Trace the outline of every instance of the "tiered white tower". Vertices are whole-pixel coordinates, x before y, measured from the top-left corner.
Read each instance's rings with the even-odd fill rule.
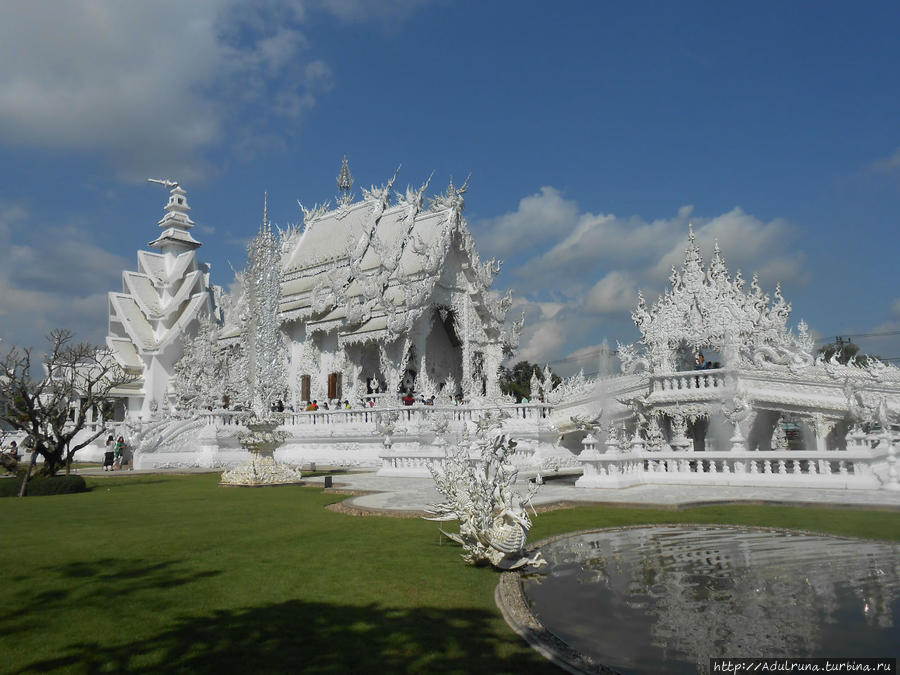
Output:
[[[196,250],[202,245],[189,233],[194,224],[188,214],[190,210],[185,191],[176,181],[154,181],[171,189],[163,218],[157,223],[163,230],[160,236],[148,244],[160,252],[138,251],[138,271],[123,271],[123,292],[109,292],[109,331],[107,343],[123,366],[142,374],[133,391],[120,392],[127,401],[128,415],[148,419],[158,407],[167,407],[169,400],[169,383],[174,365],[183,353],[182,336],[195,332],[199,318],[215,316],[214,291],[210,284],[210,265],[197,261]]]

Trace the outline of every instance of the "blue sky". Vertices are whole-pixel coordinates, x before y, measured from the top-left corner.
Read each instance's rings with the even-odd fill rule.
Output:
[[[434,170],[432,193],[473,173],[465,212],[483,255],[506,260],[496,288],[514,288],[518,311],[527,311],[521,356],[596,369],[596,345],[636,339],[628,314],[638,287],[651,299],[661,293],[693,222],[706,254],[717,236],[731,271],[758,272],[767,291],[780,280],[795,313],[821,335],[900,332],[900,292],[896,268],[900,206],[900,6],[895,2],[612,3],[456,2],[328,0],[253,2],[18,2],[0,5],[0,303],[0,335],[5,343],[36,344],[51,327],[64,326],[98,342],[106,330],[106,291],[119,289],[121,269],[135,269],[135,251],[154,238],[166,192],[143,181],[149,176],[179,179],[188,191],[202,258],[212,263],[214,282],[227,286],[261,217],[263,191],[268,189],[270,217],[282,226],[300,220],[297,198],[307,205],[333,198],[341,156],[347,154],[357,187],[384,183],[402,163],[398,185],[419,184]],[[900,335],[857,339],[863,348],[887,357],[900,357]]]

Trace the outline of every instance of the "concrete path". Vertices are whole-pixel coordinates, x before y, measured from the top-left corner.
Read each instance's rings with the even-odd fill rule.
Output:
[[[738,502],[871,507],[900,510],[900,493],[883,490],[857,490],[802,488],[782,488],[682,485],[644,485],[620,489],[574,488],[575,476],[547,480],[534,499],[535,506],[561,502],[590,503],[602,503],[643,506],[680,507],[694,504],[727,503]],[[430,478],[405,478],[376,476],[374,470],[332,476],[334,488],[373,493],[351,498],[348,503],[361,509],[377,511],[424,511],[428,506],[441,500]],[[210,469],[187,469],[103,472],[100,467],[80,470],[82,476],[135,476],[156,473],[211,473]],[[324,484],[324,476],[304,478],[306,484]]]
[[[809,504],[876,507],[900,510],[900,492],[832,489],[737,487],[696,486],[690,485],[645,485],[621,489],[590,489],[574,487],[575,476],[554,480],[549,480],[541,487],[534,500],[535,505],[563,502],[602,503],[672,507],[696,504],[746,502],[758,503]],[[371,472],[333,476],[335,487],[376,493],[351,498],[350,503],[362,509],[397,511],[422,511],[430,504],[441,501],[429,478],[408,478],[380,477]],[[322,477],[308,479],[310,483],[325,481]]]

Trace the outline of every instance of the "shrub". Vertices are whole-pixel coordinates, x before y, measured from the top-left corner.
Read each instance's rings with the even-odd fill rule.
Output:
[[[83,477],[74,475],[62,476],[33,477],[28,483],[26,496],[39,496],[76,493],[88,491]],[[0,497],[8,497],[17,496],[21,485],[21,479],[5,478],[0,481]]]

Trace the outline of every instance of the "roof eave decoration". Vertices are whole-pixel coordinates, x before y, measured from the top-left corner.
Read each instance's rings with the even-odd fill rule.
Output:
[[[512,302],[510,294],[502,297],[488,292],[503,263],[494,259],[482,263],[462,213],[465,207],[463,196],[468,190],[469,179],[458,189],[451,180],[445,193],[432,199],[430,210],[423,209],[431,176],[417,190],[407,186],[405,193],[396,192],[396,204],[391,206],[392,192],[400,167],[382,188],[363,189],[363,202],[351,207],[345,202],[330,212],[327,205],[307,209],[303,206],[305,230],[290,252],[286,282],[293,285],[289,299],[282,298],[282,317],[285,321],[310,320],[307,329],[314,332],[348,329],[363,324],[376,312],[386,317],[386,335],[393,336],[408,330],[428,309],[442,270],[452,247],[456,247],[466,260],[463,268],[472,301],[489,334],[510,344],[517,343],[521,322],[505,331],[503,325]],[[342,209],[356,211],[360,206],[369,209],[364,221],[345,230],[347,238],[326,255],[309,256],[316,251],[299,252],[313,240],[308,238],[313,228],[332,225]],[[309,279],[312,283],[308,293],[297,293],[297,279]],[[347,307],[347,317],[330,320],[328,316],[337,307]],[[390,224],[380,228],[390,214]],[[394,287],[400,295],[388,293]],[[350,183],[344,175],[343,187]]]
[[[177,243],[195,249],[203,245],[198,241],[187,231],[172,227],[163,232],[158,238],[148,243],[148,245],[155,248],[161,248],[168,243]]]

